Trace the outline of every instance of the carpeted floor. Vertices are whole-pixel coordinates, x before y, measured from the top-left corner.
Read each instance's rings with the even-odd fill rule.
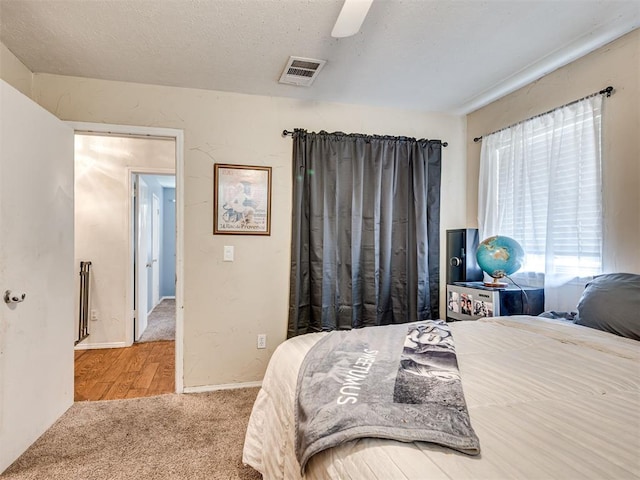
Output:
[[[258,388],[248,388],[196,394],[173,394],[134,399],[76,403],[0,477],[4,480],[59,479],[64,480],[177,479],[197,480],[201,479],[240,480],[261,479],[261,475],[251,468],[242,464],[242,448],[248,419]]]
[[[148,316],[148,325],[138,342],[149,342],[163,340],[175,340],[176,316],[176,310],[175,299],[163,299],[153,310]]]

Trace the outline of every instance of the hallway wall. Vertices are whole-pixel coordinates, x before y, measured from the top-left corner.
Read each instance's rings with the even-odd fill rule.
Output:
[[[163,204],[162,243],[161,278],[160,291],[161,297],[175,297],[176,291],[176,271],[175,267],[176,261],[176,188],[163,188]]]

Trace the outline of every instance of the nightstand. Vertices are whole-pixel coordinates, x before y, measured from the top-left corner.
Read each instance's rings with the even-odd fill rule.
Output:
[[[544,288],[522,286],[522,290],[514,285],[509,285],[505,288],[497,288],[484,286],[483,282],[457,282],[447,285],[447,312],[446,321],[465,320],[474,320],[484,317],[518,315],[538,315],[544,311]]]

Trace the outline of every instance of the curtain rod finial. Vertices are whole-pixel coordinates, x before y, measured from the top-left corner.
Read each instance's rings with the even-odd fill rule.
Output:
[[[608,97],[610,97],[614,89],[612,86],[609,86],[599,92],[599,94],[603,94],[607,96]]]

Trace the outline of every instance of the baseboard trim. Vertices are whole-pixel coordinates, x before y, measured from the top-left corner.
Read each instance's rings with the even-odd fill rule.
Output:
[[[105,343],[85,344],[79,344],[74,347],[74,350],[101,349],[116,348],[123,348],[129,346],[124,342],[109,342]]]
[[[227,390],[244,388],[261,387],[262,385],[262,381],[257,381],[253,382],[246,382],[229,384],[209,385],[198,386],[190,387],[183,387],[183,393],[201,393],[222,390]]]

